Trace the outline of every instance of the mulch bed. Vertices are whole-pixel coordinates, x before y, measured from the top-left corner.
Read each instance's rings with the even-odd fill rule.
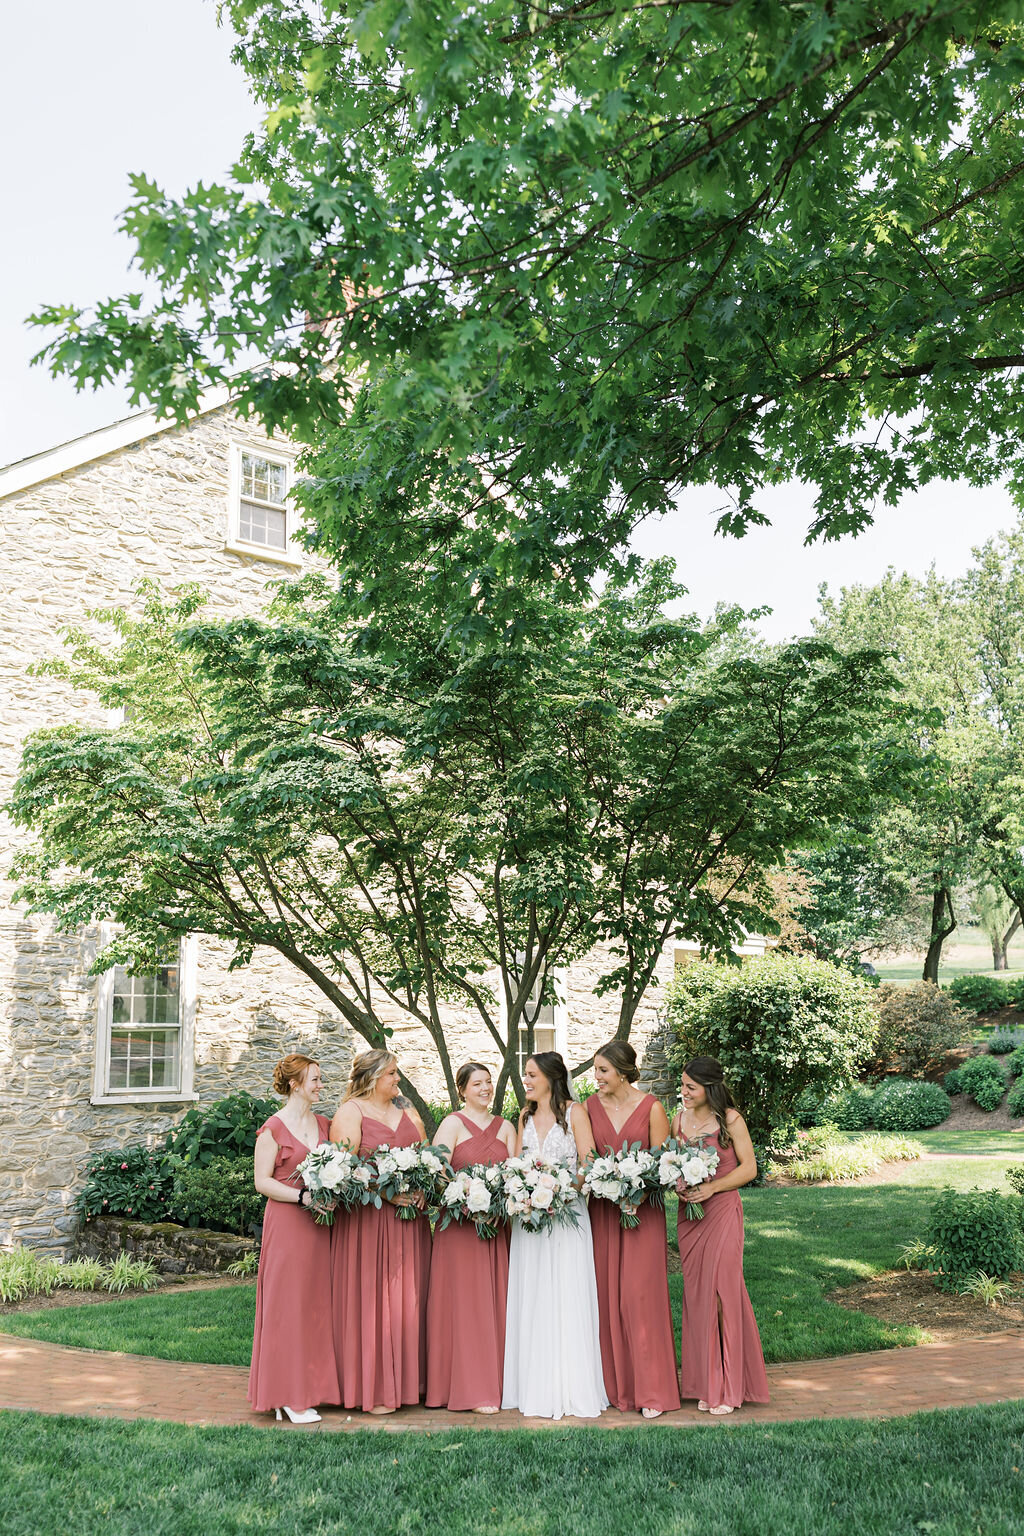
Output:
[[[163,1290],[185,1291],[217,1289],[254,1281],[256,1276],[241,1278],[219,1276],[179,1278],[175,1276],[161,1276],[153,1289],[146,1291],[129,1289],[123,1292],[56,1290],[50,1296],[40,1295],[28,1297],[16,1302],[0,1302],[0,1318],[7,1314],[22,1312],[31,1312],[53,1308],[107,1303],[147,1295],[154,1295]]]
[[[938,1341],[953,1341],[990,1333],[1024,1330],[1024,1300],[1019,1294],[997,1306],[989,1307],[976,1298],[938,1291],[929,1273],[917,1271],[896,1271],[833,1290],[826,1298],[850,1310],[868,1314],[892,1324],[917,1325]],[[1024,1274],[1016,1274],[1010,1279],[1019,1291],[1024,1280]]]

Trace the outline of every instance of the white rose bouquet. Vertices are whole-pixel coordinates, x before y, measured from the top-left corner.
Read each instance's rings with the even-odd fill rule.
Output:
[[[442,1231],[452,1222],[473,1222],[479,1238],[489,1240],[496,1236],[499,1225],[506,1220],[503,1197],[504,1185],[502,1169],[503,1164],[472,1164],[452,1174],[451,1180],[444,1189],[440,1201],[441,1218],[439,1226]]]
[[[574,1180],[567,1168],[537,1158],[520,1156],[502,1162],[504,1210],[509,1219],[517,1219],[525,1231],[542,1231],[560,1223],[577,1225],[578,1219],[575,1204],[579,1193]]]
[[[583,1187],[583,1192],[612,1202],[619,1207],[621,1227],[629,1229],[641,1225],[635,1208],[653,1191],[657,1195],[660,1191],[658,1156],[637,1142],[625,1149],[604,1154],[592,1153],[588,1157]]]
[[[324,1142],[308,1153],[296,1170],[311,1193],[310,1208],[318,1224],[331,1225],[338,1206],[348,1209],[356,1205],[365,1205],[372,1200],[373,1169],[366,1161],[345,1147],[332,1142]]]
[[[377,1192],[375,1203],[379,1208],[383,1198],[393,1201],[397,1196],[423,1194],[427,1205],[437,1205],[442,1187],[450,1173],[447,1148],[418,1144],[394,1149],[383,1143],[372,1155],[375,1188]],[[413,1221],[420,1213],[420,1207],[411,1203],[395,1206],[399,1219]]]
[[[715,1148],[704,1144],[702,1140],[690,1143],[670,1139],[662,1144],[659,1155],[658,1180],[663,1192],[681,1182],[686,1187],[695,1188],[713,1177],[719,1164],[719,1154]],[[704,1211],[701,1202],[686,1200],[684,1208],[686,1218],[692,1220],[704,1218]]]

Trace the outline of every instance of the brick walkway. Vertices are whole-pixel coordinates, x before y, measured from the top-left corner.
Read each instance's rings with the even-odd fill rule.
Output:
[[[1021,1397],[1024,1378],[1024,1332],[1008,1332],[967,1340],[769,1367],[771,1405],[746,1408],[727,1418],[713,1420],[690,1406],[653,1422],[653,1426],[789,1421],[840,1417],[886,1417],[925,1410],[999,1402]],[[153,1418],[191,1424],[277,1426],[271,1416],[250,1412],[245,1396],[247,1373],[244,1368],[176,1363],[149,1358],[71,1348],[0,1334],[0,1407],[125,1419]],[[360,1429],[440,1431],[455,1428],[553,1427],[548,1420],[526,1420],[511,1411],[489,1416],[410,1407],[385,1418],[325,1409],[322,1428],[342,1431]],[[607,1411],[599,1421],[564,1419],[560,1425],[596,1424],[607,1428],[649,1426],[639,1415]]]

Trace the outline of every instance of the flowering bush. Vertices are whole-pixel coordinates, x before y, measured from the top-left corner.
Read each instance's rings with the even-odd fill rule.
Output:
[[[517,1220],[525,1231],[543,1231],[558,1223],[576,1225],[578,1221],[576,1203],[578,1191],[572,1176],[566,1167],[546,1162],[543,1158],[520,1156],[502,1162],[505,1212],[508,1218]]]
[[[503,1164],[472,1164],[453,1174],[442,1195],[440,1206],[442,1214],[439,1225],[442,1231],[453,1221],[473,1223],[480,1238],[488,1241],[496,1235],[499,1225],[506,1219],[503,1198],[504,1187]]]
[[[106,1152],[93,1159],[87,1167],[84,1186],[78,1198],[77,1209],[83,1219],[100,1216],[131,1217],[144,1223],[172,1219],[172,1213],[176,1163],[164,1153],[140,1145]]]

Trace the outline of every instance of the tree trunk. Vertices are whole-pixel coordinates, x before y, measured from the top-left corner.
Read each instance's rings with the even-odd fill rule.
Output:
[[[945,884],[935,887],[933,897],[930,938],[923,969],[923,979],[938,985],[939,963],[944,942],[955,929],[957,924],[949,891]],[[948,921],[944,927],[944,914],[948,915]]]
[[[1009,970],[1008,959],[1008,945],[1021,925],[1021,916],[1019,910],[1014,913],[1012,919],[1004,934],[998,940],[993,940],[994,970]]]

